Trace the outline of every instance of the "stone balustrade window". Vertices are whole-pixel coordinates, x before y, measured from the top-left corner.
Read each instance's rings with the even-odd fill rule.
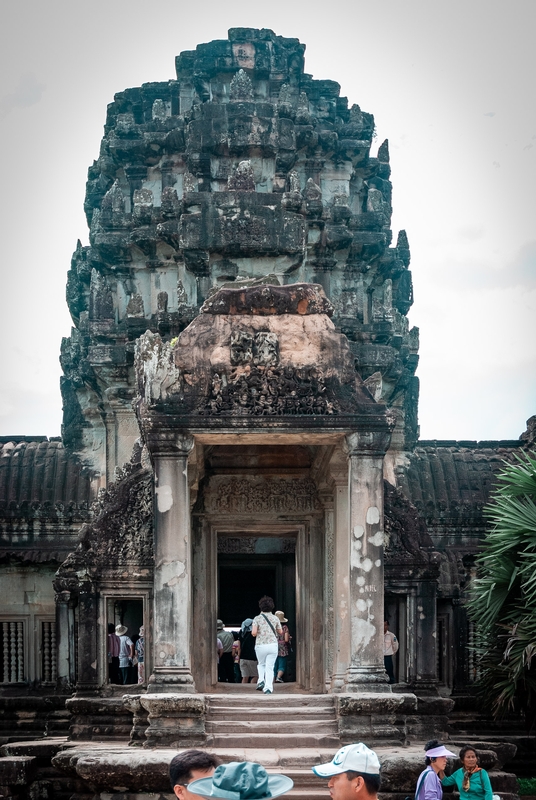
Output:
[[[0,624],[0,651],[1,655],[0,666],[0,683],[20,683],[25,681],[26,675],[26,663],[24,642],[25,638],[24,633],[24,621],[12,620],[3,620]]]
[[[41,676],[43,682],[55,682],[57,678],[57,661],[56,638],[56,625],[55,621],[41,621],[41,645],[40,649],[41,655]]]

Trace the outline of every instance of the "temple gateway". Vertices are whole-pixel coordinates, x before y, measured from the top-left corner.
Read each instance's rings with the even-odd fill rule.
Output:
[[[226,692],[243,704],[247,688],[218,683],[215,647],[217,618],[233,629],[257,613],[259,596],[269,593],[288,618],[295,648],[284,703],[320,704],[330,729],[300,734],[301,747],[355,740],[407,743],[448,730],[447,716],[475,708],[472,692],[476,669],[463,600],[485,524],[481,512],[501,460],[534,442],[534,418],[519,441],[489,442],[420,441],[418,426],[418,331],[406,319],[413,298],[407,235],[391,232],[391,190],[388,141],[374,146],[374,118],[340,95],[339,84],[304,73],[304,45],[266,30],[241,29],[176,57],[176,79],[119,92],[109,106],[99,157],[89,169],[85,205],[90,233],[90,246],[77,245],[68,275],[67,298],[74,326],[61,348],[64,419],[61,439],[2,437],[0,455],[0,575],[5,589],[1,625],[3,728],[5,738],[56,733],[75,739],[118,739],[151,745],[268,746],[273,737],[293,737],[292,729],[245,731],[249,745],[236,732],[218,730],[218,703]],[[133,634],[145,628],[145,683],[126,687],[110,683],[107,633],[121,623]],[[392,687],[382,661],[385,618],[400,641]]]

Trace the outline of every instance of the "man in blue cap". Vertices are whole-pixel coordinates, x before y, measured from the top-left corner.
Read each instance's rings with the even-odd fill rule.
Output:
[[[312,767],[312,771],[320,777],[329,779],[328,784],[330,795],[333,800],[377,800],[377,796],[380,786],[380,762],[375,752],[362,743],[343,746],[335,755],[331,762]]]

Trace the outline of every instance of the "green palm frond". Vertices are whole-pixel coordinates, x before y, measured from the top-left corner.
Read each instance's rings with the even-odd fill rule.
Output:
[[[536,454],[515,454],[514,463],[507,463],[497,478],[497,484],[490,501],[484,512],[491,526],[476,560],[477,575],[472,582],[468,603],[469,616],[474,620],[476,629],[475,651],[481,671],[481,689],[490,702],[495,715],[499,716],[507,711],[516,709],[528,716],[536,714]]]

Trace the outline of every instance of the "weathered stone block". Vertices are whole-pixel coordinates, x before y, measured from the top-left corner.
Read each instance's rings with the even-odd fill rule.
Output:
[[[204,744],[206,740],[205,724],[206,710],[206,698],[202,695],[172,694],[149,694],[141,696],[141,704],[148,712],[148,727],[146,731],[146,747],[164,746],[173,747],[185,747]]]
[[[0,786],[23,786],[30,782],[33,778],[35,773],[35,760],[33,757],[21,756],[7,756],[0,758]]]

